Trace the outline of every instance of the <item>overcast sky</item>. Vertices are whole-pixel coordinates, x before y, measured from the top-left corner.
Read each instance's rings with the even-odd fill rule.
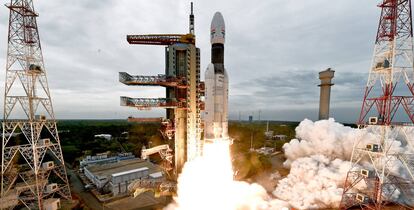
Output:
[[[266,0],[258,1],[236,0],[195,0],[195,9],[197,44],[201,49],[201,59],[202,77],[210,59],[210,48],[209,31],[211,19],[216,11],[222,11],[226,25],[225,63],[230,79],[230,119],[238,119],[239,111],[244,119],[253,112],[256,118],[261,109],[262,119],[277,120],[301,120],[305,118],[316,119],[318,114],[319,87],[318,72],[331,66],[336,72],[332,94],[331,109],[333,117],[340,121],[355,122],[359,113],[362,96],[368,73],[380,11],[376,6],[378,2],[370,0]],[[72,119],[91,118],[104,119],[125,118],[131,115],[139,117],[160,116],[165,112],[159,108],[151,111],[139,111],[119,105],[119,96],[144,97],[165,97],[164,89],[156,87],[128,87],[118,82],[118,72],[125,71],[132,74],[149,75],[156,75],[164,72],[164,46],[131,46],[126,41],[126,34],[173,33],[186,33],[188,29],[188,17],[190,1],[184,0],[35,0],[36,8],[40,16],[38,20],[45,62],[56,115],[60,119]],[[3,6],[0,10],[0,46],[0,65],[5,67],[8,15],[8,9]],[[4,71],[0,75],[1,83],[4,84]]]

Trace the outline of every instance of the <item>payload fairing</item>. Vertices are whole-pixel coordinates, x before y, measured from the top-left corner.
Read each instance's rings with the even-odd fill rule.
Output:
[[[221,139],[225,140],[229,140],[228,133],[228,76],[224,67],[224,54],[225,32],[225,25],[223,17],[220,12],[216,12],[211,23],[211,42],[212,46],[211,57],[211,63],[209,64],[205,74],[205,120],[204,139],[207,141],[212,141]]]

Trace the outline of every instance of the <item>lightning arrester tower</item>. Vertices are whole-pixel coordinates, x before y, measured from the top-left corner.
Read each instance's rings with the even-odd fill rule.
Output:
[[[7,6],[10,10],[8,40],[4,103],[4,115],[2,125],[2,153],[1,176],[1,190],[0,209],[11,209],[17,206],[32,209],[49,209],[60,205],[60,198],[71,200],[71,194],[61,148],[44,65],[37,23],[38,14],[34,10],[33,0],[11,0]]]
[[[345,182],[340,208],[345,209],[358,207],[365,209],[382,209],[389,204],[394,209],[413,209],[414,201],[414,178],[413,131],[414,115],[413,40],[411,0],[383,0],[378,6],[382,9],[375,45],[374,54],[358,123],[359,127],[367,130],[375,138],[364,139],[364,136],[354,142],[351,160],[352,164]],[[403,151],[399,145],[407,147]],[[406,122],[396,122],[397,120],[406,120]]]

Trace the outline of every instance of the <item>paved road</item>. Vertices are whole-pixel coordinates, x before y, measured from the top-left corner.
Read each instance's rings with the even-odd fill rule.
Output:
[[[88,207],[93,210],[109,210],[109,208],[104,207],[103,204],[98,201],[91,193],[87,192],[84,191],[84,187],[83,184],[77,175],[73,170],[69,169],[67,169],[67,171],[70,176],[71,190],[79,196],[82,201],[81,202],[85,204]]]

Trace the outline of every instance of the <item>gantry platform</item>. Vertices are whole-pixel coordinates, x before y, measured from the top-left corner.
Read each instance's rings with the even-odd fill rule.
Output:
[[[160,74],[156,76],[151,76],[131,75],[125,72],[119,72],[119,81],[124,84],[130,86],[156,86],[171,87],[184,88],[188,88],[188,86],[185,78],[181,78],[163,75],[164,74]]]
[[[140,109],[162,108],[180,108],[185,107],[185,103],[179,102],[174,99],[162,98],[132,98],[124,96],[122,96],[121,99],[121,106],[125,106],[134,107]]]

